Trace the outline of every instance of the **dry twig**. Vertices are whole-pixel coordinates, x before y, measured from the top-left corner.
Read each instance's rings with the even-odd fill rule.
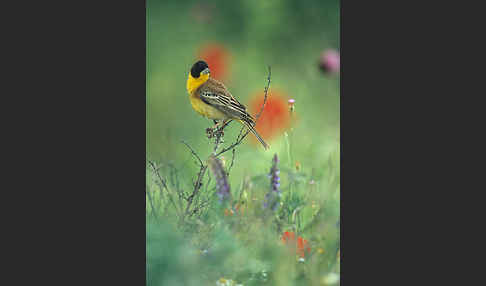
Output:
[[[228,147],[224,148],[214,156],[217,157],[226,152],[233,149],[237,146],[240,145],[243,140],[248,134],[250,132],[249,128],[244,135],[240,137],[242,133],[242,132],[245,127],[242,127],[241,131],[240,129],[240,134],[237,139],[235,143],[234,143]],[[270,66],[268,67],[269,73],[267,79],[267,85],[264,90],[264,101],[261,108],[259,113],[256,116],[255,123],[257,122],[263,111],[267,100],[268,95],[268,91],[271,80],[271,68]]]
[[[153,169],[154,172],[157,176],[161,183],[161,185],[159,185],[162,194],[162,185],[166,190],[167,194],[170,200],[173,205],[176,212],[177,214],[179,211],[172,197],[172,195],[167,187],[167,186],[164,179],[161,177],[159,173],[155,163],[149,160],[148,162]]]
[[[197,154],[189,144],[184,141],[181,141],[181,143],[185,144],[190,150],[193,155],[197,158],[201,166],[202,164],[203,166],[203,163],[199,156]]]
[[[158,218],[155,213],[155,209],[153,203],[152,197],[151,196],[150,191],[148,187],[146,187],[146,193],[148,197],[151,208],[151,211],[152,215],[157,222],[158,222]]]
[[[198,159],[200,166],[200,170],[198,174],[198,177],[194,185],[194,188],[192,193],[187,199],[187,203],[184,215],[185,216],[190,214],[190,208],[192,204],[194,197],[196,197],[202,185],[202,180],[207,169],[207,165],[204,165],[201,159],[190,145],[184,141],[180,141],[188,147],[193,155]],[[197,210],[197,206],[193,211],[194,214]]]

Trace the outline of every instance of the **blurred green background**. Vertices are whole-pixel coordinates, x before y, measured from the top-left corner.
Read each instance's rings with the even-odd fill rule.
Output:
[[[263,92],[266,81],[268,64],[272,67],[272,81],[269,90],[278,89],[296,100],[295,111],[300,120],[293,133],[299,142],[293,148],[293,157],[302,164],[303,168],[320,168],[326,163],[328,154],[339,148],[339,103],[339,78],[335,76],[326,76],[317,67],[320,53],[327,48],[339,49],[339,1],[333,1],[173,1],[159,1],[147,0],[147,106],[146,139],[148,158],[156,160],[173,160],[180,164],[192,159],[185,146],[179,140],[186,140],[201,156],[208,157],[212,144],[205,136],[205,129],[214,123],[197,114],[191,108],[186,88],[187,75],[192,65],[197,59],[197,50],[209,43],[219,43],[231,54],[231,64],[227,73],[231,75],[225,84],[235,97],[246,106],[254,93]],[[247,169],[267,171],[266,166],[275,152],[282,153],[285,149],[284,136],[268,141],[272,149],[266,152],[260,147],[256,148],[248,143],[242,145],[236,158],[242,164],[237,164],[232,171],[236,177]],[[225,135],[226,144],[232,142],[241,128],[232,122]]]
[[[206,137],[205,129],[213,125],[212,121],[197,114],[191,107],[186,89],[186,80],[192,64],[198,60],[201,50],[211,45],[223,50],[228,57],[222,64],[225,68],[224,83],[231,93],[242,103],[248,107],[255,95],[263,93],[268,73],[267,66],[271,66],[272,72],[269,96],[275,91],[284,100],[295,98],[295,123],[292,131],[288,128],[271,138],[262,135],[272,148],[266,151],[259,145],[253,144],[249,135],[237,149],[234,164],[229,177],[232,192],[237,191],[247,178],[252,178],[259,199],[266,193],[269,183],[266,177],[270,169],[273,155],[278,154],[282,191],[290,214],[298,207],[303,207],[304,221],[317,225],[303,229],[303,235],[311,241],[314,253],[319,246],[325,249],[326,258],[315,264],[314,273],[320,273],[312,281],[322,285],[322,275],[335,270],[335,258],[339,243],[339,230],[336,223],[339,217],[340,160],[340,89],[338,73],[324,72],[318,67],[322,52],[329,49],[340,51],[340,2],[335,0],[323,1],[258,0],[234,1],[161,1],[147,0],[147,70],[146,141],[147,159],[172,166],[178,170],[180,188],[190,192],[199,168],[190,152],[180,141],[184,140],[205,160],[213,150],[213,142]],[[176,236],[170,231],[162,231],[161,227],[148,223],[147,228],[148,285],[206,285],[194,280],[202,271],[210,282],[220,275],[240,275],[247,285],[261,284],[240,273],[255,273],[268,266],[261,266],[265,251],[277,251],[271,247],[255,247],[240,254],[240,242],[221,238],[233,236],[232,232],[224,229],[214,232],[208,241],[229,249],[208,263],[195,254],[187,254],[192,237]],[[283,281],[290,265],[284,263],[273,270],[281,274],[270,285],[300,285],[299,280]],[[240,131],[240,125],[233,121],[225,130],[225,147],[232,143]],[[152,184],[153,176],[147,171],[147,190],[156,193],[157,187]],[[224,271],[234,258],[250,262]],[[258,234],[269,242],[278,241],[278,237],[271,232]],[[231,160],[231,151],[223,154],[227,166]],[[182,281],[179,268],[191,272]],[[250,242],[255,233],[239,234]],[[273,261],[282,261],[281,254],[271,254]],[[292,184],[296,197],[287,196]],[[324,210],[317,215],[314,202]],[[169,267],[170,261],[180,261],[173,265]],[[255,232],[260,224],[255,221]],[[213,74],[216,69],[209,63]],[[258,200],[254,207],[262,205]],[[194,237],[201,239],[200,233]],[[238,272],[238,267],[246,268]],[[286,137],[284,131],[291,135]]]

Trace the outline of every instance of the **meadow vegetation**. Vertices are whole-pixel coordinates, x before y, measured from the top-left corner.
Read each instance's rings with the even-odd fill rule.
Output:
[[[339,76],[334,51],[339,51],[339,1],[161,1],[147,0],[147,98],[146,239],[147,285],[338,285],[340,278],[340,98]],[[192,64],[201,57],[207,61],[214,77],[224,82],[229,91],[255,115],[263,109],[257,123],[257,130],[272,148],[265,151],[251,133],[231,148],[247,132],[233,121],[224,128],[224,134],[208,136],[207,128],[213,126],[213,122],[196,114],[191,108],[185,86],[187,75]]]

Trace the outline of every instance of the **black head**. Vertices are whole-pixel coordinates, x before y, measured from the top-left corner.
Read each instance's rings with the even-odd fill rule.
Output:
[[[201,60],[200,60],[193,65],[191,69],[191,75],[193,78],[197,78],[199,77],[201,72],[206,69],[210,69],[209,68],[206,62]]]

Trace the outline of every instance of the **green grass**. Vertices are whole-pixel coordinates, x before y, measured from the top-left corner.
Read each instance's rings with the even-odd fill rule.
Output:
[[[155,208],[159,222],[155,221],[151,213],[152,209],[148,205],[147,250],[147,265],[148,285],[214,285],[215,281],[222,277],[229,278],[245,285],[288,285],[318,285],[326,275],[339,273],[337,254],[339,247],[339,184],[335,174],[333,178],[326,176],[314,181],[304,172],[298,172],[287,168],[281,172],[282,191],[281,204],[276,213],[262,209],[263,195],[269,191],[270,181],[266,174],[251,176],[240,187],[232,185],[233,205],[237,203],[244,206],[244,211],[235,211],[235,215],[224,215],[224,209],[214,195],[213,182],[207,190],[201,188],[201,198],[209,198],[210,202],[208,206],[201,209],[196,216],[181,223],[170,202],[159,199],[160,189],[151,184],[152,199],[162,202],[161,206]],[[288,250],[279,240],[283,231],[294,231],[311,243],[311,253],[306,255],[304,263],[297,261],[296,253]],[[177,181],[168,179],[168,190],[177,193]],[[169,171],[163,177],[170,178]],[[181,204],[186,205],[183,198]]]
[[[340,156],[340,100],[339,77],[323,75],[316,67],[321,50],[328,48],[339,48],[339,1],[225,1],[215,1],[211,24],[197,23],[190,10],[196,1],[158,1],[148,0],[147,5],[147,146],[147,159],[158,163],[160,176],[166,183],[168,192],[163,186],[151,167],[147,164],[147,285],[215,285],[219,278],[224,277],[246,285],[324,285],[326,275],[340,274],[337,252],[339,248]],[[270,90],[281,90],[296,100],[295,111],[300,120],[288,137],[282,135],[268,142],[272,148],[267,151],[246,141],[236,149],[234,165],[228,177],[234,202],[244,204],[246,212],[228,216],[224,216],[224,207],[217,202],[215,178],[209,170],[205,173],[202,187],[193,204],[201,206],[198,213],[181,221],[181,210],[185,210],[188,196],[192,193],[199,169],[199,163],[180,141],[185,140],[204,161],[209,157],[214,144],[205,136],[205,130],[213,122],[199,116],[191,109],[185,87],[188,72],[195,59],[196,49],[208,42],[217,42],[225,46],[232,55],[230,78],[225,84],[235,97],[246,104],[254,93],[263,92],[266,81],[268,64],[273,68]],[[277,213],[266,213],[262,208],[263,198],[270,188],[269,172],[274,154],[279,156],[281,204]],[[302,263],[280,243],[282,231],[294,231],[311,243],[312,253]],[[225,130],[225,147],[233,142],[240,130],[238,124],[232,123]],[[231,161],[231,151],[224,154],[227,169]],[[302,165],[298,171],[294,165],[297,161]]]

